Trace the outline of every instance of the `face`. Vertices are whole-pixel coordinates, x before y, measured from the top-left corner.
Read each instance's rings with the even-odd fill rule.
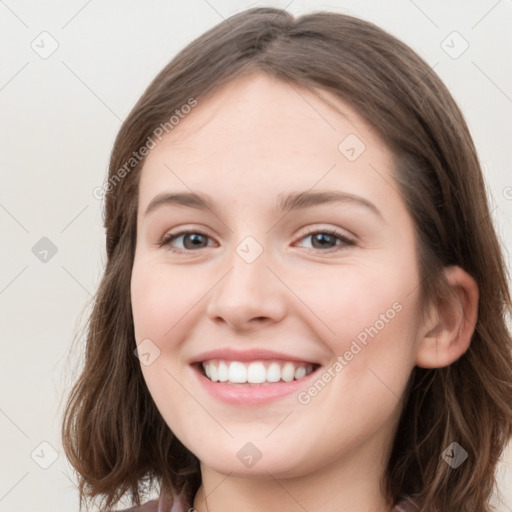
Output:
[[[413,222],[392,178],[392,155],[351,107],[325,91],[320,93],[339,107],[340,113],[314,94],[260,74],[234,80],[203,101],[148,154],[140,178],[136,249],[131,285],[134,327],[144,378],[158,408],[170,429],[206,466],[220,472],[244,475],[271,474],[285,478],[304,475],[351,461],[363,461],[368,468],[386,456],[402,405],[401,398],[415,363],[420,313],[417,258]]]

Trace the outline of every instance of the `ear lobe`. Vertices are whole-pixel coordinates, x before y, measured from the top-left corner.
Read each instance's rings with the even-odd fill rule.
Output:
[[[437,307],[432,306],[429,317],[422,328],[425,333],[420,335],[416,356],[416,365],[425,368],[441,368],[449,365],[458,359],[466,352],[470,345],[477,321],[479,293],[476,281],[459,266],[445,267],[445,274],[450,287],[450,296],[441,298]]]

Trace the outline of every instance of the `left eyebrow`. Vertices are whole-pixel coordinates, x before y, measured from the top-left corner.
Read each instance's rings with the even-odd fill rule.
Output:
[[[345,192],[337,191],[304,191],[300,192],[294,192],[286,194],[282,193],[278,195],[276,206],[277,211],[287,213],[293,210],[305,209],[310,207],[329,203],[338,202],[349,203],[363,207],[372,212],[385,222],[383,215],[373,203],[363,197]],[[167,192],[158,195],[152,199],[145,211],[146,216],[153,211],[165,205],[177,205],[189,207],[201,210],[215,210],[212,199],[207,194],[188,192],[181,192],[177,193]]]
[[[385,220],[379,209],[370,201],[360,196],[340,191],[305,191],[301,192],[293,192],[286,195],[282,193],[278,195],[277,210],[284,212],[290,211],[328,203],[339,202],[351,203],[365,208],[372,212],[385,222]]]

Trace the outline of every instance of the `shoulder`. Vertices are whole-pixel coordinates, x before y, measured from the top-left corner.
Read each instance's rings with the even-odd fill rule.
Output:
[[[115,512],[158,512],[158,501],[156,500],[152,500],[140,506],[134,506],[127,509],[123,509]]]
[[[183,498],[179,496],[175,498],[171,505],[167,505],[171,500],[164,496],[160,496],[159,500],[152,500],[147,502],[140,506],[134,506],[130,508],[116,511],[117,512],[187,512],[190,507]]]
[[[120,510],[116,512],[168,512],[160,507],[159,506],[159,501],[156,500],[152,500],[140,506],[135,506],[128,509]],[[393,512],[417,512],[417,507],[411,499],[407,498],[398,503],[393,510]],[[187,512],[186,504],[182,500],[178,499],[169,511],[170,512]]]
[[[398,503],[393,510],[393,512],[416,512],[418,509],[414,501],[410,498],[405,498]]]

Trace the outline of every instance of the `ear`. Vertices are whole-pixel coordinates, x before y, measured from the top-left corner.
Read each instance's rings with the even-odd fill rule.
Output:
[[[429,312],[429,318],[425,322],[419,334],[418,346],[416,354],[416,365],[425,368],[441,368],[449,365],[462,356],[469,347],[476,323],[478,312],[479,291],[476,281],[459,266],[446,267],[444,271],[450,287],[451,293],[449,297],[441,298],[437,307],[433,306]]]

